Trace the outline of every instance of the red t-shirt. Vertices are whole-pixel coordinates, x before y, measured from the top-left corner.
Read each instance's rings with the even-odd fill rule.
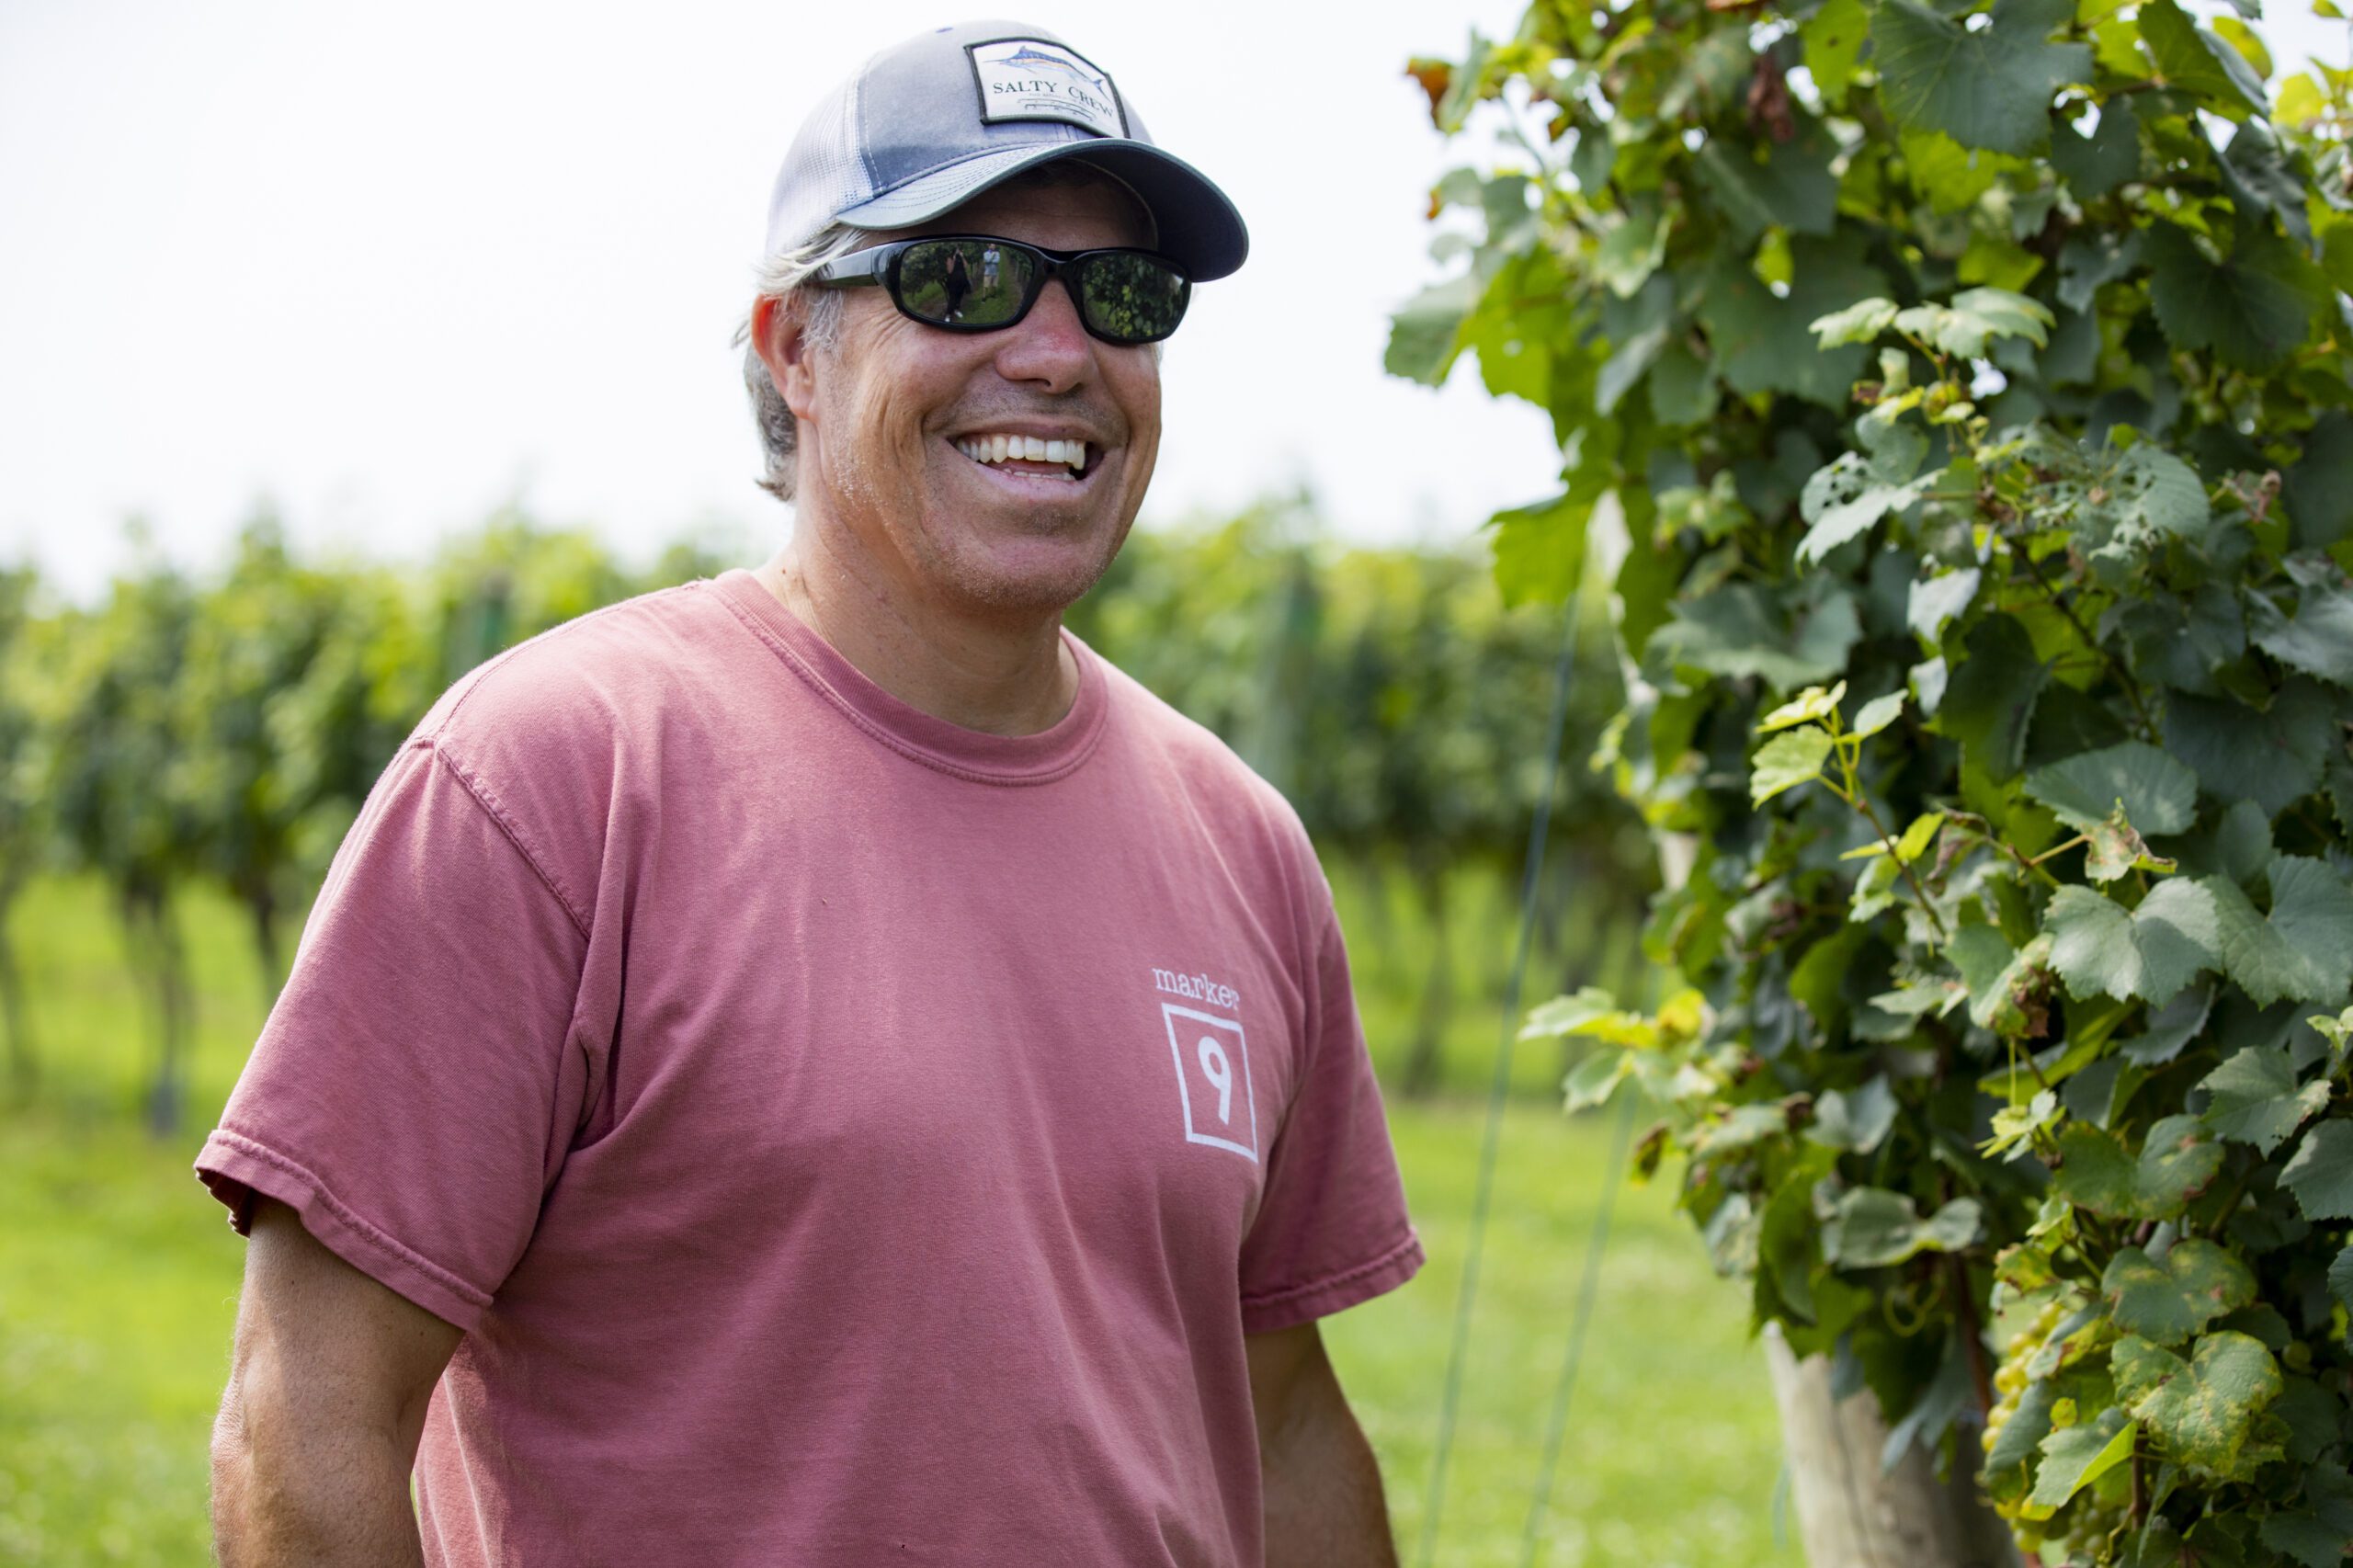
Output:
[[[285,990],[197,1168],[242,1220],[248,1187],[287,1202],[339,1256],[466,1332],[432,1402],[416,1468],[427,1560],[445,1564],[1256,1564],[1261,1562],[1261,1495],[1243,1338],[1332,1312],[1402,1284],[1421,1264],[1354,1006],[1330,893],[1294,812],[1215,739],[1070,639],[1083,674],[1072,711],[1039,735],[991,737],[931,718],[881,691],[741,571],[590,614],[494,661],[450,689],[384,773],[333,865]]]

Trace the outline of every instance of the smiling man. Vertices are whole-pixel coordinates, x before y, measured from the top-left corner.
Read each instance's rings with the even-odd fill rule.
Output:
[[[1150,483],[1160,431],[1158,355],[1197,283],[1233,273],[1246,248],[1240,219],[1207,178],[1154,146],[1113,78],[1046,32],[1013,24],[965,24],[877,54],[803,125],[778,182],[745,362],[772,489],[795,503],[790,541],[763,566],[632,600],[536,638],[452,687],[387,768],[334,863],[287,987],[197,1168],[251,1238],[231,1378],[214,1439],[216,1533],[225,1563],[1374,1565],[1394,1562],[1377,1469],[1321,1347],[1315,1320],[1404,1283],[1421,1263],[1367,1060],[1329,892],[1294,812],[1225,749],[1062,631],[1060,616],[1117,554]]]

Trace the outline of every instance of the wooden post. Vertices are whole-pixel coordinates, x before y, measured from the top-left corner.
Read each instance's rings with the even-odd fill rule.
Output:
[[[1801,1538],[1809,1568],[2020,1568],[2021,1562],[2004,1522],[1984,1502],[1975,1483],[1980,1455],[1973,1433],[1963,1434],[1952,1476],[1940,1482],[1928,1457],[1915,1443],[1892,1472],[1881,1473],[1881,1455],[1888,1433],[1875,1400],[1868,1392],[1841,1402],[1833,1402],[1826,1358],[1797,1358],[1776,1324],[1768,1324],[1763,1336],[1782,1426]]]

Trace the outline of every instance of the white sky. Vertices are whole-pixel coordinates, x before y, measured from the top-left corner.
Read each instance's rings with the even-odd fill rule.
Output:
[[[695,529],[765,549],[787,517],[749,484],[757,461],[729,333],[745,304],[775,165],[810,104],[873,50],[964,12],[902,4],[676,3],[626,10],[588,4],[195,5],[131,0],[0,0],[0,559],[31,554],[79,597],[124,557],[123,518],[142,512],[169,552],[197,565],[214,560],[259,497],[274,498],[301,541],[408,556],[516,498],[551,521],[589,523],[633,558]],[[1540,412],[1487,399],[1468,375],[1437,394],[1381,374],[1387,311],[1429,277],[1427,187],[1467,152],[1444,146],[1401,66],[1410,53],[1460,54],[1469,28],[1508,34],[1522,0],[1352,0],[1348,5],[1193,0],[1182,6],[1028,5],[1025,18],[1060,33],[1111,74],[1165,144],[1222,183],[1252,226],[1253,259],[1236,278],[1203,287],[1165,363],[1165,437],[1146,519],[1227,507],[1305,482],[1338,527],[1360,539],[1462,538],[1495,508],[1551,494],[1558,462]],[[2264,28],[2283,64],[2318,48],[2343,59],[2343,32],[2302,20],[2302,3]]]
[[[745,303],[775,167],[813,101],[878,47],[968,12],[900,4],[450,5],[134,4],[134,0],[0,0],[0,559],[31,553],[79,597],[124,557],[123,517],[142,511],[171,554],[211,562],[261,494],[276,498],[300,540],[406,556],[516,496],[551,520],[587,522],[632,556],[713,522],[764,548],[789,516],[750,485],[757,457],[730,334]],[[1219,180],[1252,226],[1253,259],[1236,278],[1204,287],[1165,361],[1165,437],[1146,518],[1227,507],[1305,480],[1349,531],[1376,538],[1466,534],[1496,507],[1549,494],[1558,466],[1543,416],[1461,382],[1438,394],[1382,376],[1386,311],[1427,278],[1426,188],[1451,162],[1402,64],[1412,52],[1460,53],[1471,25],[1508,31],[1520,0],[1309,6],[1196,0],[1179,6],[1031,4],[1023,18],[1062,34],[1111,74],[1163,143]]]

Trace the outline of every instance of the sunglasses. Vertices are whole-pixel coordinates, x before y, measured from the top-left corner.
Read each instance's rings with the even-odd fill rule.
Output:
[[[1122,347],[1161,341],[1174,333],[1188,303],[1190,281],[1179,265],[1167,257],[1131,247],[1054,252],[1001,237],[958,235],[895,241],[824,262],[811,280],[826,287],[882,286],[903,315],[952,332],[987,332],[1014,326],[1029,313],[1049,279],[1061,276],[1087,333],[1098,339]]]

